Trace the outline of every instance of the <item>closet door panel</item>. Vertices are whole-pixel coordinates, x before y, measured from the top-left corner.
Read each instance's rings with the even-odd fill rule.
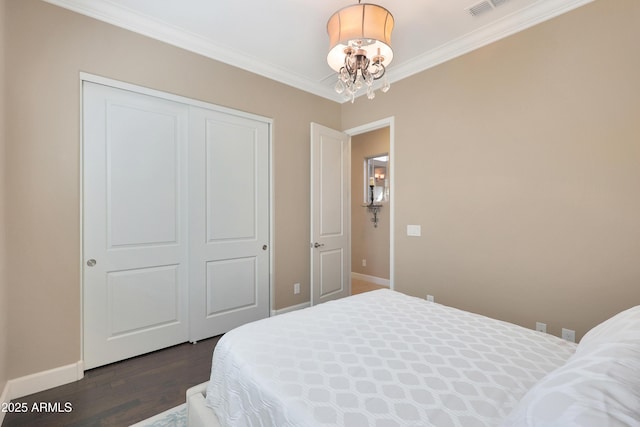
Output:
[[[190,269],[191,285],[190,292],[190,339],[194,341],[226,332],[238,325],[269,316],[269,268],[270,258],[269,237],[269,124],[263,121],[216,111],[192,107],[190,115],[190,132],[192,139],[190,147],[190,169],[193,177],[190,183]]]
[[[207,120],[206,125],[206,164],[207,188],[206,192],[207,206],[207,236],[209,242],[232,240],[257,239],[257,220],[260,213],[257,209],[259,184],[257,174],[261,171],[255,166],[259,152],[255,129],[212,120]]]
[[[187,190],[187,170],[188,106],[168,100],[84,81],[83,90],[83,322],[84,365],[88,369],[183,342],[188,339]]]

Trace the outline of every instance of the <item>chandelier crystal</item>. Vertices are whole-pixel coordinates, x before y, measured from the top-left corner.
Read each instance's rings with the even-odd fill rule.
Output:
[[[338,81],[335,86],[336,93],[344,94],[345,99],[354,102],[356,95],[361,89],[366,88],[367,97],[372,100],[375,96],[373,85],[375,81],[385,76],[386,68],[393,58],[390,40],[394,24],[394,18],[388,10],[378,5],[360,2],[355,5],[345,7],[332,15],[327,24],[327,30],[330,41],[330,49],[327,59],[329,66],[338,73]],[[385,77],[381,90],[386,93],[391,86]]]

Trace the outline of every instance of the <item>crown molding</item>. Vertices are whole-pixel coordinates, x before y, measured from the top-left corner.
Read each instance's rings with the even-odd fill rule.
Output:
[[[240,53],[227,46],[215,43],[198,35],[141,14],[134,10],[111,3],[103,2],[89,2],[85,0],[43,0],[43,1],[151,38],[254,73],[293,87],[333,101],[338,99],[332,87],[316,84],[308,79],[272,64],[268,64],[248,55]]]
[[[392,69],[388,78],[393,83],[475,50],[572,10],[589,3],[594,0],[543,0],[515,13],[440,46],[424,54],[402,63]]]
[[[85,0],[42,0],[49,3],[146,36],[251,72],[324,98],[340,103],[347,102],[333,90],[333,83],[327,86],[325,78],[320,82],[314,81],[273,64],[269,64],[252,57],[179,28],[141,14],[131,9],[108,2],[89,2]],[[591,2],[594,0],[539,0],[531,6],[429,51],[424,54],[401,63],[388,70],[388,80],[393,83],[489,44]]]

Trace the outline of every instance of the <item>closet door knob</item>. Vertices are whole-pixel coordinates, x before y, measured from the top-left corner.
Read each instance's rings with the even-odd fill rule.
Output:
[[[262,250],[265,250],[266,251],[268,247],[266,244],[262,246]]]
[[[87,266],[92,267],[96,265],[96,260],[94,259],[89,259],[87,262]]]

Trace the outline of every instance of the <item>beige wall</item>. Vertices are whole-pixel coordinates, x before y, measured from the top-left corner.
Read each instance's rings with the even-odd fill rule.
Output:
[[[575,329],[578,338],[594,325],[618,311],[640,303],[640,69],[640,3],[636,0],[600,0],[393,85],[390,91],[371,102],[360,100],[343,106],[343,128],[395,115],[396,218],[395,289],[421,297],[432,293],[437,301],[532,327],[536,321],[547,322],[549,332],[558,335],[561,327]],[[421,224],[422,238],[406,237],[406,224]]]
[[[389,127],[353,136],[351,140],[351,156],[352,160],[351,179],[351,199],[352,205],[351,209],[352,265],[351,271],[366,275],[389,280],[390,263],[390,214],[388,201],[381,203],[383,207],[378,215],[378,227],[375,228],[371,221],[372,215],[362,206],[365,202],[363,194],[364,178],[365,171],[364,166],[365,159],[389,152],[390,143]],[[363,258],[367,260],[367,265],[363,268],[362,263]]]
[[[5,41],[5,0],[0,0],[0,396],[2,393],[8,380],[7,357],[8,344],[7,339],[9,331],[8,320],[8,286],[6,278],[5,263],[5,199],[4,195],[5,191],[5,106],[4,98],[5,86],[5,57],[4,53]]]
[[[309,123],[313,121],[335,128],[340,128],[340,107],[332,102],[255,75],[62,9],[38,0],[7,0],[7,104],[11,105],[7,119],[7,226],[9,295],[12,304],[9,338],[9,377],[14,378],[76,362],[80,359],[80,271],[79,72],[84,71],[273,118],[274,212],[274,281],[277,309],[309,301],[308,237],[309,233],[309,173]],[[303,284],[301,294],[293,296],[294,282]]]
[[[309,301],[309,268],[308,255],[309,121],[346,129],[395,115],[396,212],[395,283],[398,290],[419,296],[434,294],[437,301],[530,326],[536,321],[547,322],[551,333],[558,334],[560,326],[575,329],[579,337],[590,327],[619,310],[640,303],[640,143],[640,97],[640,50],[640,4],[637,0],[599,1],[398,83],[371,103],[364,99],[341,106],[269,80],[35,0],[6,0],[6,151],[6,194],[0,205],[6,209],[7,277],[0,276],[0,297],[8,291],[11,330],[0,319],[0,333],[8,330],[8,363],[0,363],[0,381],[76,362],[80,358],[79,71],[85,71],[274,118],[275,237],[274,256],[275,309]],[[422,224],[422,238],[408,238],[405,234],[406,224]],[[302,292],[294,297],[291,284],[301,282]]]

